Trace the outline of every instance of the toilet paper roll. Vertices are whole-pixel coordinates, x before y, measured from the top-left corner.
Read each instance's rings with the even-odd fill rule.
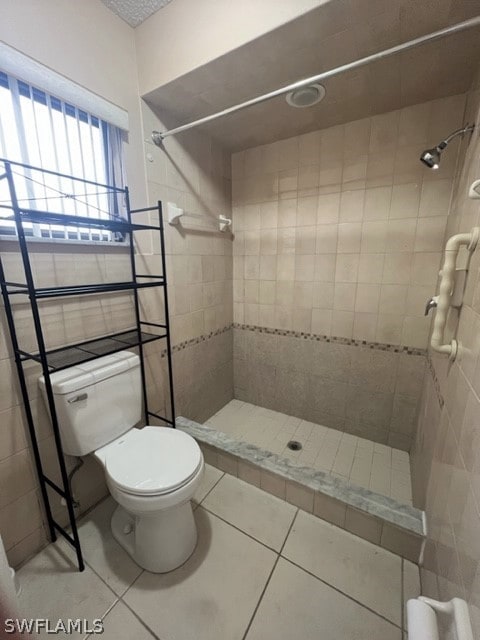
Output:
[[[439,640],[438,627],[436,615],[433,609],[427,604],[419,600],[412,599],[407,602],[408,640]]]

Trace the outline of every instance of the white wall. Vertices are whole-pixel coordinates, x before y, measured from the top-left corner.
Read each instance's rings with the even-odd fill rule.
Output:
[[[50,0],[46,1],[32,0],[1,0],[0,40],[10,46],[124,109],[128,112],[130,123],[129,143],[126,152],[127,181],[131,191],[133,206],[144,206],[146,199],[146,184],[143,151],[140,104],[137,75],[134,35],[133,29],[109,10],[98,0]]]
[[[143,95],[204,64],[227,53],[325,3],[330,0],[243,0],[235,2],[231,0],[174,0],[170,4],[150,17],[135,30],[138,61],[140,94]]]

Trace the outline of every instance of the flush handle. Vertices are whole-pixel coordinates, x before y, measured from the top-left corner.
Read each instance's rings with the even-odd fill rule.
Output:
[[[70,398],[66,401],[70,404],[82,401],[87,399],[88,398],[88,394],[87,393],[84,393],[77,395]]]

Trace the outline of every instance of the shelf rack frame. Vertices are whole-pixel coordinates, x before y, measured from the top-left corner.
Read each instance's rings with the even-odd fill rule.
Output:
[[[3,262],[0,255],[0,286],[15,362],[37,475],[51,541],[56,541],[58,532],[75,548],[79,572],[85,569],[69,478],[62,444],[51,379],[51,373],[125,349],[136,347],[140,358],[144,422],[148,425],[149,418],[153,417],[175,429],[175,407],[166,264],[164,227],[161,200],[156,206],[131,210],[128,187],[122,188],[102,184],[72,176],[0,158],[0,182],[7,181],[10,202],[6,205],[1,203],[0,208],[11,210],[16,232],[25,278],[25,283],[7,281]],[[29,252],[29,244],[24,227],[25,222],[42,223],[107,230],[121,233],[127,238],[131,272],[131,281],[68,286],[36,287]],[[93,296],[100,293],[112,293],[120,291],[131,291],[133,295],[135,326],[130,329],[54,349],[47,349],[38,300],[83,295]],[[44,211],[22,207],[17,196],[14,167],[29,172],[34,171],[109,190],[112,194],[124,196],[126,217],[94,218]],[[27,361],[40,363],[45,382],[45,391],[61,478],[61,487],[45,474],[40,451],[24,366]],[[170,419],[149,410],[146,387],[144,345],[155,340],[165,340],[165,350],[169,387]],[[144,231],[158,232],[160,237],[161,275],[144,275],[137,273],[135,254],[134,233]],[[23,350],[19,342],[11,296],[25,296],[29,300],[38,350],[34,353]],[[150,322],[141,318],[139,290],[159,286],[163,291],[165,323]],[[70,533],[54,519],[47,488],[57,493],[66,503]],[[134,223],[134,213],[158,212],[158,226]],[[148,327],[162,330],[159,334],[146,332]]]

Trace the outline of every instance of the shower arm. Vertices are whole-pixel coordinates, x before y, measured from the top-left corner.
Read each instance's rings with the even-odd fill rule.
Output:
[[[464,135],[471,132],[475,129],[475,124],[470,124],[472,125],[467,125],[453,132],[437,145],[437,148],[443,149],[456,137],[460,135]]]
[[[161,146],[164,138],[174,135],[252,106],[319,82],[343,73],[407,50],[439,39],[443,37],[475,27],[480,26],[480,15],[456,24],[400,44],[390,48],[353,61],[311,77],[304,79],[257,97],[227,108],[215,113],[166,131],[153,131],[151,136],[153,141],[157,146]]]

